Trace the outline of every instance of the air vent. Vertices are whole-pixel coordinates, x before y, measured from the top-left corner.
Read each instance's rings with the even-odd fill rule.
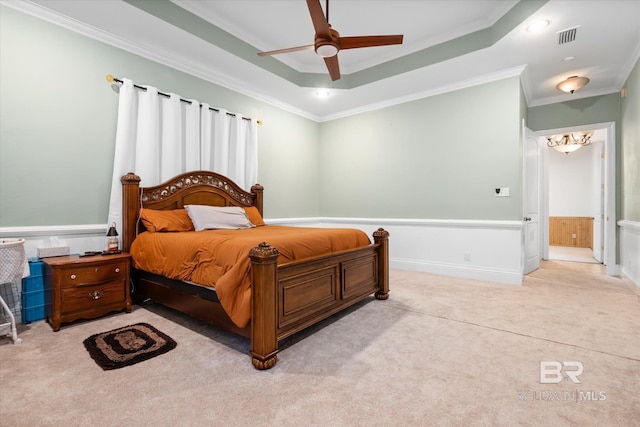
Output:
[[[576,37],[576,33],[579,26],[578,26],[564,30],[558,32],[558,44],[563,44],[567,43],[572,42],[574,41]]]

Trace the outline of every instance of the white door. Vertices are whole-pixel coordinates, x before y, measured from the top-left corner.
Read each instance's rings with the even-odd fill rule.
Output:
[[[539,222],[540,210],[540,147],[531,130],[527,128],[523,120],[523,231],[523,274],[527,274],[539,268],[541,256],[540,233],[540,226]]]
[[[593,148],[594,184],[593,215],[594,219],[593,224],[593,257],[598,261],[602,263],[603,259],[604,245],[603,233],[604,203],[604,147],[602,143],[595,143]]]

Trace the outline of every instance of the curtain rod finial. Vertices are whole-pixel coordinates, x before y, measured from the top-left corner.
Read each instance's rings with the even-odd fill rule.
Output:
[[[114,78],[111,74],[109,74],[106,76],[106,80],[109,82],[114,82],[115,79]]]

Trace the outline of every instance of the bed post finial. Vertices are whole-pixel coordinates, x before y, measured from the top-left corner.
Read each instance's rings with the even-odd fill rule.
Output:
[[[389,296],[389,266],[388,262],[389,256],[389,232],[379,227],[373,234],[374,240],[375,243],[380,245],[378,251],[379,256],[378,269],[378,277],[379,289],[375,294],[376,299],[381,300],[386,300]]]
[[[276,364],[278,350],[277,327],[278,316],[277,311],[277,287],[278,279],[277,270],[278,250],[266,242],[262,242],[258,246],[251,249],[249,255],[251,262],[251,346],[252,362],[254,367],[261,370],[269,369]]]
[[[135,238],[136,232],[137,220],[140,208],[139,192],[140,178],[131,171],[121,178],[122,190],[122,199],[123,219],[122,230],[123,234],[122,239],[123,251],[128,252],[132,243]]]

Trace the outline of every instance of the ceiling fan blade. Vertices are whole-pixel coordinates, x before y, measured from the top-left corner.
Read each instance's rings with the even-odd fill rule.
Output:
[[[335,81],[340,79],[340,72],[338,59],[338,55],[335,55],[331,57],[324,58],[325,63],[329,72],[332,81]]]
[[[369,47],[403,44],[403,35],[380,35],[378,36],[367,36],[345,37],[339,37],[339,44],[340,50]]]
[[[327,20],[325,16],[319,0],[307,0],[307,4],[311,17],[316,34],[316,37],[331,39],[331,34],[330,27]]]
[[[301,46],[282,49],[270,51],[263,52],[259,52],[258,55],[261,56],[266,56],[294,52],[306,50],[312,50],[314,49],[314,45],[304,45],[306,46]]]

